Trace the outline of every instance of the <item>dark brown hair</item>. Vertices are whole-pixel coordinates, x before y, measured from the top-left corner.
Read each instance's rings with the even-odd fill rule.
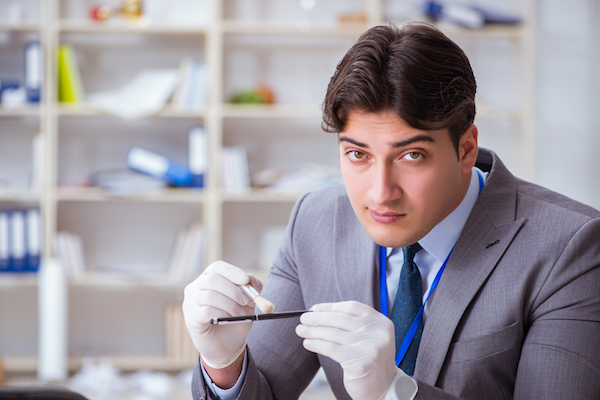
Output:
[[[394,25],[373,27],[364,33],[340,61],[329,84],[323,106],[323,129],[328,132],[338,133],[343,131],[349,115],[352,111],[372,113],[392,111],[414,129],[429,130],[448,129],[453,143],[457,151],[461,136],[474,119],[476,83],[468,58],[458,46],[435,27],[422,23],[410,23],[400,29]]]

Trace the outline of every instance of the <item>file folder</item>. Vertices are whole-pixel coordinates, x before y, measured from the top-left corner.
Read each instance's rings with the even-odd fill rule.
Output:
[[[26,254],[25,213],[19,210],[10,212],[9,217],[9,223],[10,237],[9,241],[10,245],[9,249],[10,265],[9,270],[12,272],[24,272],[26,269]]]
[[[9,236],[10,238],[9,223],[8,212],[4,211],[0,211],[0,272],[5,272],[9,271],[10,267],[10,243]]]
[[[24,67],[25,65],[24,77],[27,102],[31,103],[38,103],[40,102],[43,77],[43,63],[42,50],[39,41],[32,41],[27,44],[25,48],[25,60]]]
[[[41,255],[42,230],[40,213],[38,209],[29,209],[26,214],[27,219],[26,234],[26,270],[32,272],[37,272],[39,268]]]

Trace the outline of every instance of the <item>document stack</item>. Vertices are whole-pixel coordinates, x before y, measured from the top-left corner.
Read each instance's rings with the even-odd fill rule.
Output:
[[[250,190],[250,183],[248,162],[246,149],[241,146],[235,146],[233,147],[226,147],[222,149],[221,158],[221,181],[224,192],[232,194],[244,194]]]
[[[15,273],[30,272],[37,272],[39,267],[40,261],[42,237],[42,233],[40,213],[38,209],[30,209],[28,210],[0,210],[0,272],[11,272]]]
[[[56,234],[54,246],[55,246],[55,253],[61,261],[64,269],[69,277],[77,277],[82,276],[85,272],[85,265],[82,238],[80,236],[69,232],[63,231]]]
[[[181,110],[189,111],[201,109],[207,105],[208,83],[206,67],[203,63],[186,57],[181,61],[178,76],[178,84],[171,99],[172,104],[177,108]]]
[[[186,282],[198,276],[202,269],[204,262],[204,257],[206,245],[206,231],[200,223],[195,223],[178,234],[175,241],[168,268],[169,279],[175,282]]]

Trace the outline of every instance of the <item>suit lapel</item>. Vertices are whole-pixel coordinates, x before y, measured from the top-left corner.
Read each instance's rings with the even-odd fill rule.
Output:
[[[334,272],[336,287],[330,289],[338,291],[340,301],[355,300],[373,307],[377,307],[379,302],[375,295],[378,287],[377,278],[378,274],[377,265],[377,247],[358,221],[346,196],[340,196],[337,200],[334,225]]]
[[[431,385],[435,385],[443,365],[455,331],[466,309],[494,269],[525,221],[523,219],[515,220],[516,200],[516,181],[494,154],[494,165],[485,187],[473,209],[457,243],[431,301],[429,313],[421,341],[415,372],[415,377]]]
[[[416,377],[434,386],[444,362],[455,331],[465,311],[481,287],[488,278],[524,222],[522,219],[498,229],[485,229],[483,223],[471,231],[469,237],[476,238],[469,242],[461,236],[444,272],[431,302],[430,310],[423,334],[415,372]]]

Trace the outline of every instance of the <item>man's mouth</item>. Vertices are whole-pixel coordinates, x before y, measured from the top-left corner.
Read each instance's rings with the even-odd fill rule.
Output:
[[[391,223],[395,222],[406,215],[401,213],[390,211],[380,211],[369,209],[370,213],[372,217],[376,222],[385,223]]]

